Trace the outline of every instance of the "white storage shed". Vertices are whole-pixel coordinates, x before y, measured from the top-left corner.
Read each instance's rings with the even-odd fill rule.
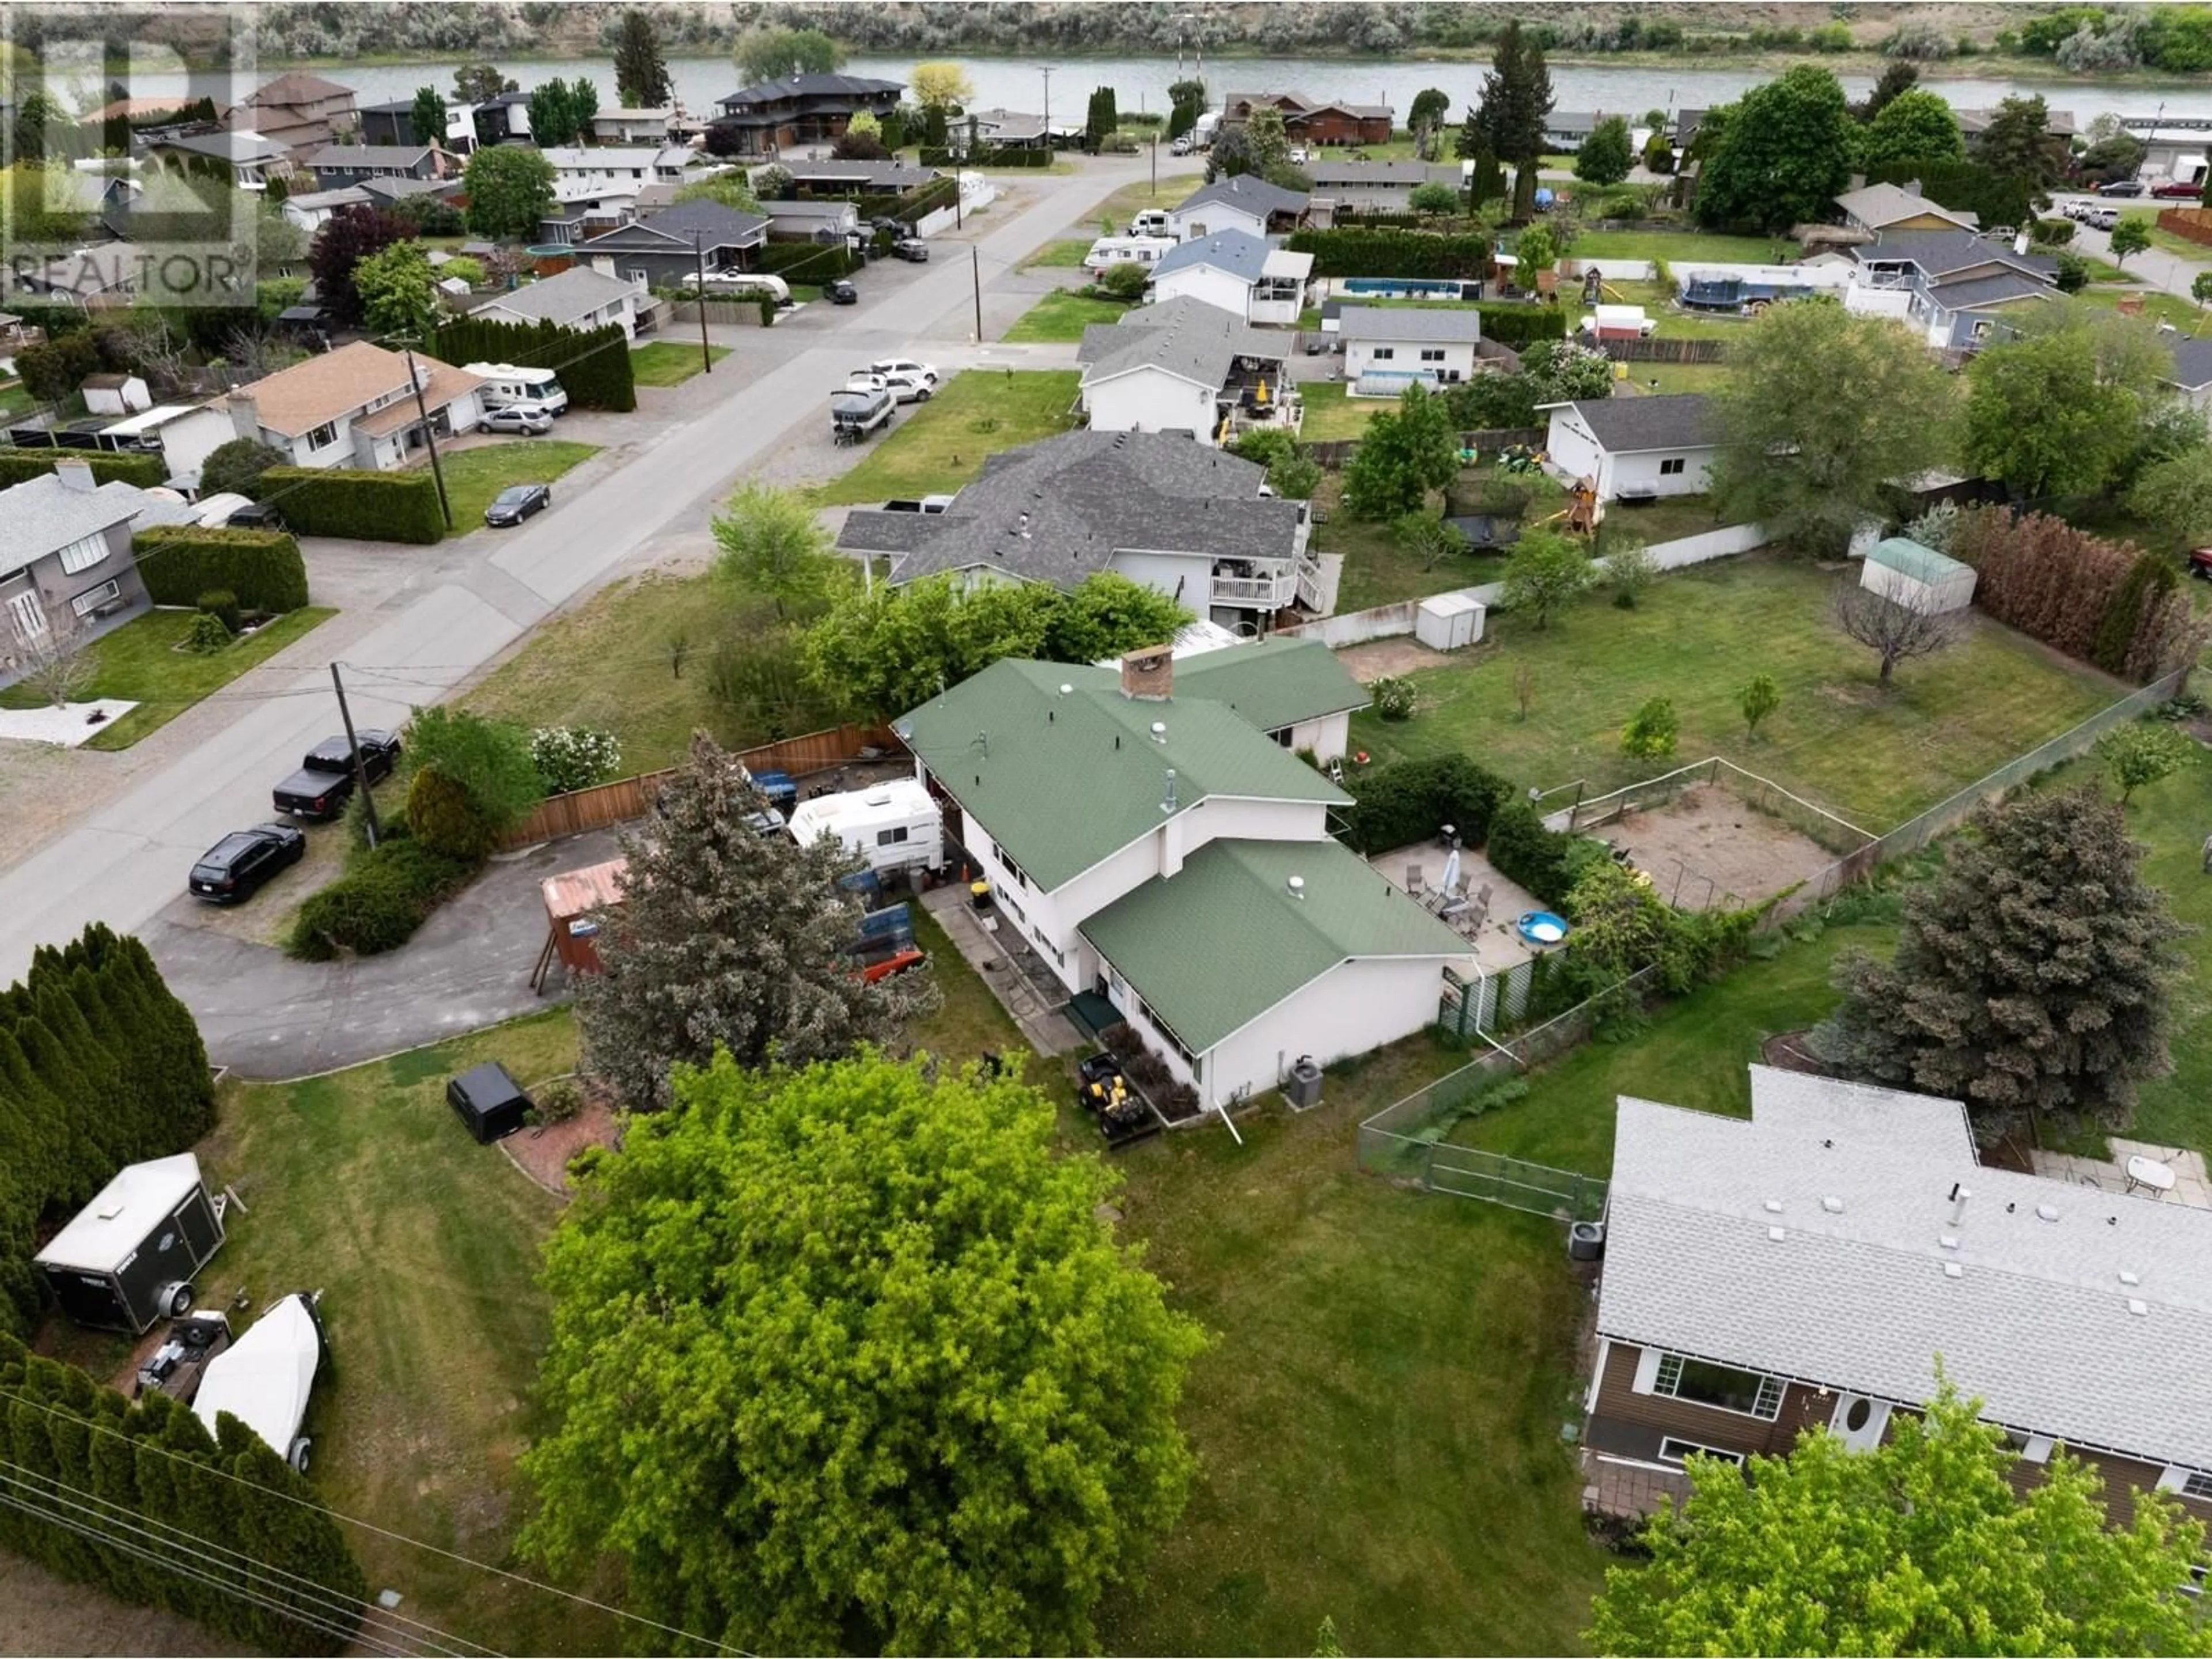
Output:
[[[1484,635],[1486,610],[1482,603],[1462,593],[1443,593],[1423,600],[1417,609],[1414,634],[1420,643],[1439,651],[1449,651],[1480,642]]]
[[[1930,615],[1966,609],[1971,605],[1977,583],[1973,568],[1904,537],[1892,537],[1876,543],[1865,556],[1860,586],[1899,604]]]

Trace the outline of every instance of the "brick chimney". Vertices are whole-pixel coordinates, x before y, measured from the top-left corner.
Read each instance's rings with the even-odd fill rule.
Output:
[[[97,487],[88,462],[80,459],[69,459],[58,462],[53,473],[64,489],[82,493],[93,493]]]
[[[1121,659],[1121,690],[1127,698],[1165,701],[1172,693],[1172,644],[1164,644],[1129,652]]]

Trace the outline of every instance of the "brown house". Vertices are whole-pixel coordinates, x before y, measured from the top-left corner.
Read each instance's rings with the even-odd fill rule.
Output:
[[[1394,110],[1388,105],[1357,105],[1311,99],[1296,93],[1231,93],[1226,99],[1223,120],[1224,130],[1242,127],[1256,108],[1274,107],[1281,112],[1286,135],[1292,143],[1308,145],[1349,145],[1389,143],[1394,125]]]
[[[2115,1522],[2126,1523],[2137,1492],[2157,1488],[2212,1522],[2212,1413],[2203,1408],[2212,1356],[2212,1211],[2149,1192],[2116,1193],[1982,1164],[1960,1103],[1753,1066],[1749,1120],[1620,1099],[1597,1324],[1598,1353],[1586,1401],[1586,1506],[1604,1514],[1640,1515],[1687,1491],[1686,1458],[1786,1453],[1804,1432],[1822,1427],[1869,1449],[1936,1391],[1936,1364],[2020,1449],[2013,1479],[2025,1486],[2061,1446],[2100,1469]]]
[[[359,124],[353,89],[309,73],[295,70],[272,80],[224,113],[222,125],[233,132],[252,132],[295,151],[312,150],[356,132]]]

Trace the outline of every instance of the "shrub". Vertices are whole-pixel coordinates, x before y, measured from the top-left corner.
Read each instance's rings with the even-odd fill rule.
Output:
[[[2076,226],[2073,221],[2063,218],[2038,218],[2033,226],[2032,237],[2035,244],[2053,247],[2070,244],[2075,239]]]
[[[202,610],[196,614],[183,643],[186,650],[196,654],[209,655],[220,652],[231,643],[232,632],[218,615]]]
[[[309,597],[305,562],[295,538],[287,532],[261,530],[180,526],[153,528],[136,534],[131,544],[139,574],[154,603],[169,605],[198,605],[202,595],[216,590],[231,593],[234,605],[258,611],[284,612],[307,605]]]
[[[1133,304],[1142,297],[1149,280],[1149,274],[1143,266],[1133,263],[1112,266],[1099,278],[1098,286],[1109,298]]]
[[[584,331],[549,323],[511,324],[460,317],[432,331],[425,348],[433,355],[453,365],[486,362],[556,368],[571,407],[628,413],[636,408],[634,372],[628,344],[618,325]]]
[[[1565,307],[1500,301],[1478,304],[1482,337],[1501,344],[1516,348],[1547,340],[1563,340],[1568,336],[1567,316]]]
[[[416,769],[406,794],[406,820],[411,836],[428,849],[459,860],[478,860],[491,850],[497,835],[464,785],[433,765]]]
[[[536,1116],[539,1123],[550,1125],[571,1121],[581,1112],[584,1103],[582,1090],[573,1078],[559,1078],[539,1085],[531,1093]]]
[[[2087,284],[2090,266],[2083,257],[2067,249],[2061,249],[2055,255],[2055,285],[2060,292],[2069,294],[2078,293]]]
[[[286,945],[287,953],[308,960],[328,960],[343,949],[366,955],[384,952],[404,944],[445,898],[467,882],[478,866],[476,860],[448,857],[407,836],[395,836],[355,859],[342,877],[303,902]]]
[[[263,486],[271,495],[281,496],[286,520],[300,533],[421,544],[436,544],[447,532],[434,479],[429,471],[387,472],[347,469],[314,469],[273,466],[263,474]]]
[[[2046,514],[2027,514],[2016,520],[2002,507],[1981,507],[1960,513],[1948,553],[1977,570],[1976,605],[1987,615],[2063,653],[2142,684],[2195,657],[2204,634],[2169,564],[2142,554],[2131,544],[2096,538]]]
[[[558,726],[538,728],[531,734],[531,757],[549,795],[588,788],[615,777],[620,764],[620,746],[611,733],[588,728]]]
[[[1372,705],[1380,717],[1387,720],[1403,721],[1410,720],[1414,713],[1416,699],[1415,689],[1410,680],[1401,676],[1389,676],[1376,680],[1370,686]]]
[[[168,472],[160,457],[135,454],[129,455],[54,449],[11,448],[0,453],[0,489],[9,488],[52,471],[64,460],[82,461],[89,466],[95,484],[119,481],[146,489],[161,487]]]
[[[240,624],[240,610],[235,592],[228,589],[218,588],[206,591],[198,596],[195,607],[202,612],[211,614],[219,618],[228,633],[234,634]]]
[[[524,728],[441,704],[416,709],[406,729],[406,751],[415,769],[439,771],[465,791],[470,804],[494,836],[526,816],[545,795],[545,787],[532,757],[530,735]]]
[[[1653,696],[1639,707],[1623,730],[1621,738],[1622,753],[1638,758],[1660,758],[1673,755],[1678,740],[1679,721],[1670,699]]]
[[[240,438],[229,441],[213,450],[202,464],[199,489],[203,497],[221,493],[236,493],[255,501],[261,500],[262,477],[271,467],[284,464],[284,453],[251,439]]]
[[[1355,851],[1367,856],[1435,838],[1448,823],[1468,846],[1480,846],[1490,836],[1494,816],[1514,793],[1513,786],[1464,755],[1450,754],[1423,759],[1401,761],[1351,779],[1346,786],[1355,797],[1354,805],[1342,814],[1341,839]]]
[[[1294,231],[1287,242],[1291,251],[1314,254],[1314,276],[1474,279],[1485,276],[1491,269],[1492,246],[1486,237],[1474,234],[1444,234],[1390,228]]]
[[[1485,854],[1492,866],[1547,906],[1556,910],[1565,904],[1581,863],[1572,854],[1573,844],[1580,838],[1547,830],[1533,805],[1517,799],[1502,805],[1489,827]]]

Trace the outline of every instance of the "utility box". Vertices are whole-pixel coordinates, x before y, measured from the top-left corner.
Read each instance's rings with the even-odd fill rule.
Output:
[[[1302,1056],[1291,1068],[1284,1093],[1293,1109],[1306,1110],[1320,1103],[1323,1073],[1310,1056]]]
[[[191,1280],[224,1242],[223,1226],[191,1152],[125,1166],[33,1259],[64,1312],[79,1324],[142,1334],[157,1322],[188,1313],[194,1297]]]
[[[1486,610],[1484,605],[1462,594],[1447,593],[1431,597],[1419,604],[1415,615],[1415,635],[1420,643],[1437,651],[1450,651],[1479,642],[1483,639]]]
[[[501,1065],[489,1061],[448,1082],[447,1099],[478,1144],[489,1144],[524,1127],[526,1117],[534,1103]]]

